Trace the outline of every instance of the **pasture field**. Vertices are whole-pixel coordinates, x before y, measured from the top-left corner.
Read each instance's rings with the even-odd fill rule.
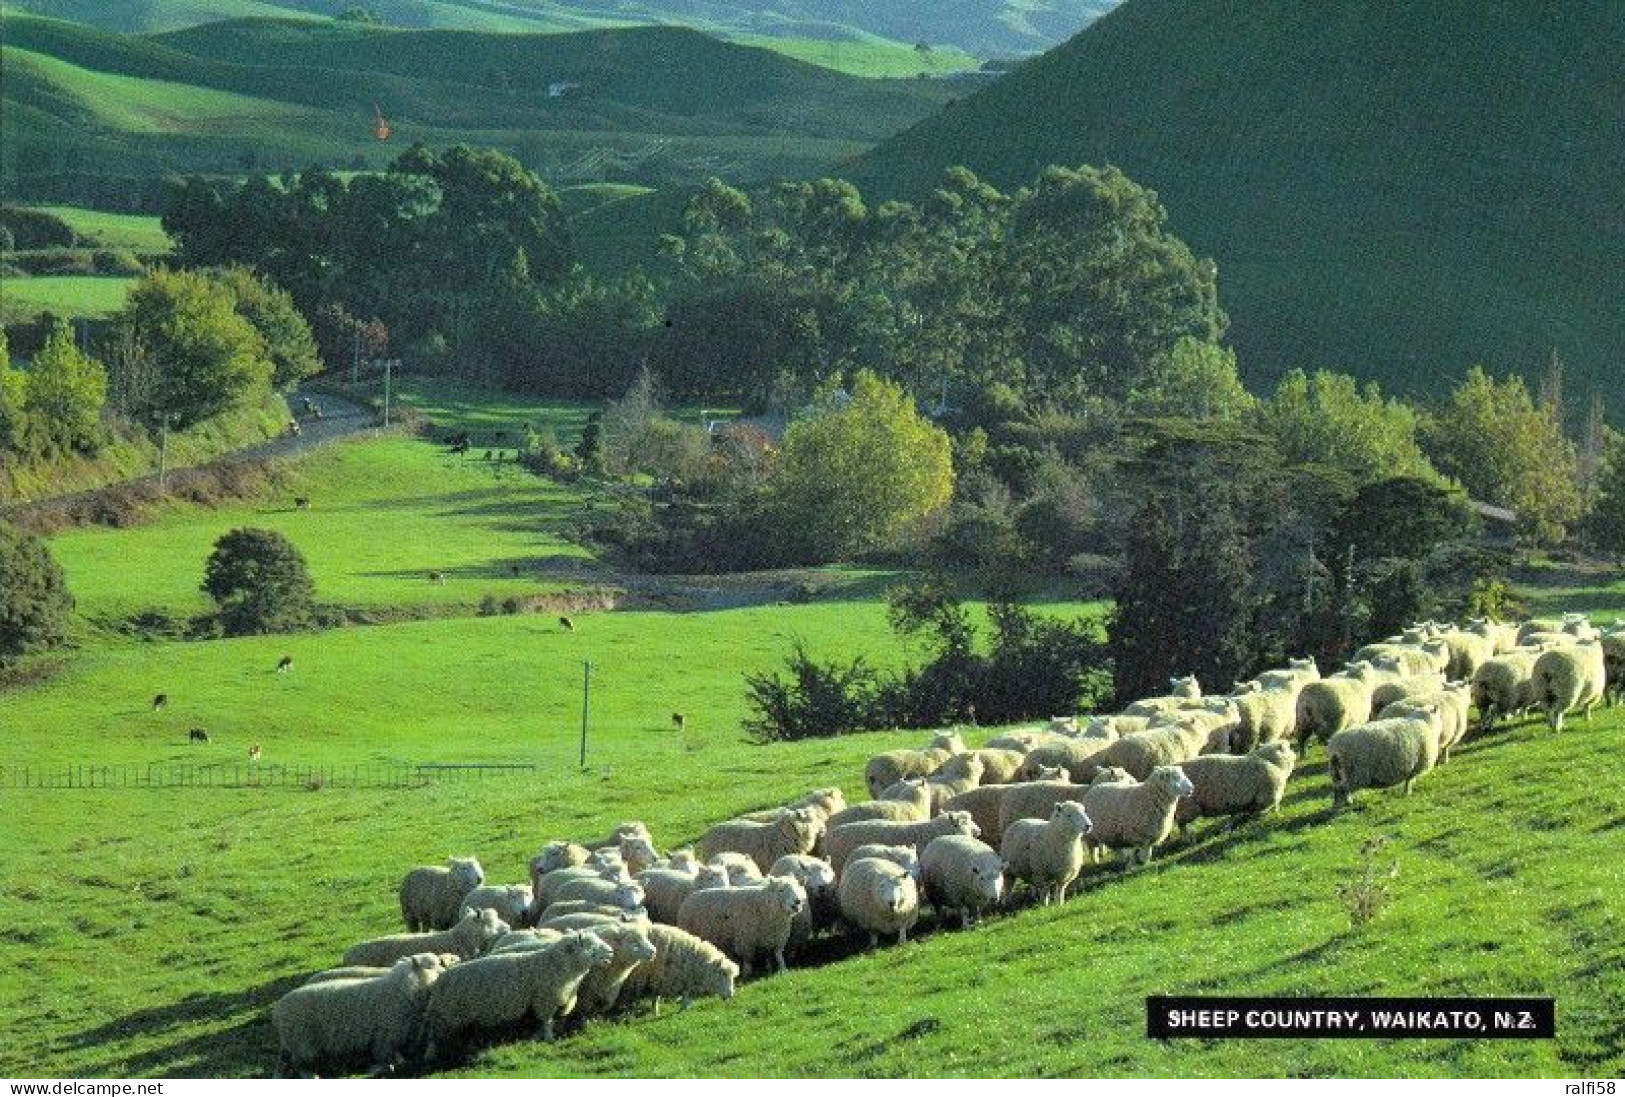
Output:
[[[41,211],[55,216],[66,222],[87,246],[103,248],[121,248],[148,254],[168,253],[172,245],[157,216],[122,214],[71,206],[41,206]]]
[[[123,307],[127,293],[136,280],[129,276],[66,276],[6,277],[0,280],[0,315],[7,317],[27,317],[48,311],[61,316],[96,318],[109,316]]]

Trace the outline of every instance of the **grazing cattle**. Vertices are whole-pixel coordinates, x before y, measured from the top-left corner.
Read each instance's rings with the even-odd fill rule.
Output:
[[[428,575],[429,581],[435,585],[444,585],[446,581],[446,576],[444,572],[440,571],[431,571]]]
[[[288,672],[293,667],[293,657],[290,655],[284,655],[278,662],[276,668],[276,672],[280,674]]]
[[[308,497],[295,497],[294,502],[296,509],[301,510],[306,510],[310,509],[311,501]]]
[[[672,722],[676,730],[680,732],[684,731],[686,727],[686,714],[679,712],[674,712],[671,717]]]
[[[574,625],[572,619],[567,616],[560,616],[558,619],[559,626],[563,631],[570,632],[574,632]]]
[[[189,741],[194,743],[199,742],[210,743],[210,735],[204,728],[192,728],[189,733]]]
[[[512,564],[510,567],[510,574],[516,577],[520,576],[522,572],[521,566],[517,564]]]
[[[489,450],[484,451],[483,460],[488,461],[493,460],[493,451],[488,449]]]
[[[454,454],[463,454],[467,453],[470,447],[471,441],[467,432],[460,432],[450,437],[449,441],[450,451]]]
[[[248,751],[248,758],[250,763],[256,763],[260,760],[262,752],[260,744],[253,744]]]
[[[154,696],[152,704],[153,706],[153,711],[160,711],[166,707],[169,699],[166,693],[159,693]]]
[[[297,437],[301,434],[301,429],[298,422],[295,420],[288,423],[287,430],[287,434],[292,437]]]

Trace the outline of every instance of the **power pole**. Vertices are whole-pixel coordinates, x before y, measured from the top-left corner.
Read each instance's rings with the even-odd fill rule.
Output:
[[[158,478],[158,483],[160,494],[166,493],[167,462],[168,413],[162,415],[161,424],[160,463]]]
[[[582,711],[580,739],[579,760],[579,767],[584,770],[586,765],[588,734],[588,724],[590,701],[590,689],[592,665],[590,661],[583,661],[584,671]]]

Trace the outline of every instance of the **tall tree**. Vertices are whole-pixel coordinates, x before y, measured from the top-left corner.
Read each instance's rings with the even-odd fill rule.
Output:
[[[65,638],[68,619],[75,605],[61,569],[42,540],[5,522],[0,522],[0,666],[7,665],[27,653],[57,645]]]
[[[90,453],[99,448],[103,437],[100,416],[107,397],[108,375],[102,364],[79,349],[72,327],[65,319],[59,319],[26,373],[23,407],[41,437],[60,449]]]
[[[1418,417],[1412,408],[1396,399],[1385,399],[1375,382],[1361,388],[1351,376],[1321,370],[1310,375],[1295,369],[1282,378],[1273,396],[1259,405],[1259,423],[1290,462],[1316,464],[1339,470],[1360,485],[1395,476],[1434,478],[1438,475],[1418,443]]]

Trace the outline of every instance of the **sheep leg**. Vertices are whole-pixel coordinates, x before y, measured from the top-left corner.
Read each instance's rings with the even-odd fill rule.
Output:
[[[777,972],[782,973],[787,970],[787,966],[782,947],[775,949],[773,953]]]
[[[907,944],[907,926],[903,926],[899,928],[898,939],[899,946]]]
[[[879,945],[879,939],[877,934],[871,931],[868,935],[868,949],[873,950],[877,949]]]
[[[1406,779],[1403,785],[1403,795],[1407,797],[1411,795],[1415,779],[1414,777]]]
[[[551,1014],[543,1020],[542,1032],[540,1038],[543,1042],[550,1043],[554,1042],[555,1038],[554,1023],[554,1018]]]

